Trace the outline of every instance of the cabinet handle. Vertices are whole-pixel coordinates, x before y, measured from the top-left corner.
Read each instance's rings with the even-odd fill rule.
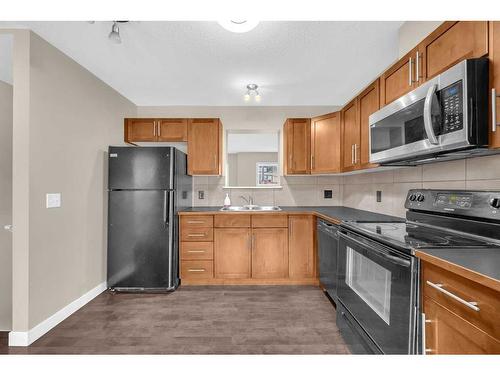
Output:
[[[409,59],[409,86],[412,86],[413,82],[413,60],[411,56]]]
[[[355,159],[354,151],[355,153],[354,148],[354,144],[352,144],[351,147],[351,164],[353,165],[355,164],[354,157]]]
[[[416,67],[416,82],[418,83],[420,80],[420,70],[419,66],[420,54],[418,50],[416,53],[416,63],[415,61]]]
[[[206,222],[199,220],[191,220],[193,221],[188,221],[188,224],[202,224]]]
[[[203,233],[201,234],[188,234],[188,237],[204,237],[207,235]]]
[[[431,282],[427,280],[426,283],[428,285],[442,293],[452,298],[466,306],[475,311],[480,311],[479,307],[477,307],[477,302],[470,301],[470,302],[466,301],[463,299],[448,291],[443,288],[443,284],[436,284]]]
[[[160,122],[157,122],[157,129],[158,137],[161,137],[161,127]]]
[[[204,272],[207,270],[203,269],[188,269],[188,272]]]
[[[357,164],[358,162],[358,146],[359,148],[358,144],[355,144],[354,147],[354,164]]]
[[[315,156],[311,155],[311,169],[315,168],[314,167],[314,157]]]
[[[497,121],[496,102],[497,97],[499,97],[500,96],[496,94],[496,89],[494,88],[492,88],[492,132],[496,132],[497,125],[500,125]]]
[[[427,323],[431,323],[431,320],[427,320],[424,313],[421,314],[422,330],[422,338],[421,336],[422,343],[421,341],[422,354],[426,354],[432,352],[432,350],[426,348],[426,325]]]
[[[206,251],[204,250],[189,250],[186,252],[191,253],[203,253]]]
[[[156,121],[153,121],[153,136],[156,137]]]

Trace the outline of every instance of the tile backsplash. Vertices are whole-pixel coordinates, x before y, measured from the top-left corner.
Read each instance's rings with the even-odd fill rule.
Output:
[[[289,176],[281,178],[282,189],[224,189],[224,177],[195,177],[193,184],[193,206],[221,206],[226,193],[229,193],[233,205],[245,204],[239,196],[253,196],[255,203],[261,205],[300,206],[316,206],[341,205],[398,216],[405,216],[404,203],[408,190],[414,188],[421,188],[487,190],[500,190],[500,155],[430,164],[414,167],[387,170],[383,168],[367,173],[339,176]],[[332,190],[333,195],[332,199],[324,199],[324,190]],[[205,190],[205,200],[198,200],[198,190]],[[382,202],[376,202],[376,191],[382,191]]]

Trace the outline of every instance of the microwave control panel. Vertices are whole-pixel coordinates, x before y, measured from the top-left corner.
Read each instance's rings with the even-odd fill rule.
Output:
[[[441,104],[443,115],[443,123],[442,134],[444,134],[460,130],[464,128],[463,119],[463,94],[462,81],[459,81],[441,90],[440,89]]]

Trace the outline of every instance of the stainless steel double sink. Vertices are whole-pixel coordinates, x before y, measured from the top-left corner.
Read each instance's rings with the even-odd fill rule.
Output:
[[[253,212],[272,211],[281,211],[281,208],[277,206],[263,206],[251,205],[247,205],[245,206],[235,206],[223,207],[219,210],[221,211],[230,212]]]

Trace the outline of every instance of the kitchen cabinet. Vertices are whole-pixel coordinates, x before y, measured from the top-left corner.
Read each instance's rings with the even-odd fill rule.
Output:
[[[489,30],[489,36],[490,78],[491,85],[490,100],[490,115],[489,138],[489,147],[496,148],[500,147],[500,97],[497,95],[500,95],[500,21],[490,21]]]
[[[337,112],[317,117],[311,119],[311,174],[336,173],[341,172],[341,129],[340,112]]]
[[[124,120],[124,138],[125,142],[129,143],[140,142],[154,142],[158,140],[156,135],[157,129],[157,124],[155,119],[133,119],[129,118]]]
[[[142,118],[125,118],[124,137],[125,142],[135,144],[142,142],[183,142],[187,141],[187,119],[164,119]]]
[[[316,268],[315,265],[315,223],[314,216],[310,215],[290,215],[289,218],[289,278],[310,278],[315,277]]]
[[[360,144],[359,151],[360,153],[359,158],[360,168],[368,168],[377,166],[369,163],[369,158],[370,151],[369,136],[369,116],[380,109],[380,96],[379,81],[378,79],[367,87],[358,97],[358,107],[359,115],[358,115],[360,130]]]
[[[284,127],[284,169],[285,175],[300,174],[310,174],[311,170],[311,142],[310,138],[311,134],[310,129],[311,120],[306,118],[292,118],[286,120]]]
[[[288,277],[288,234],[286,228],[254,228],[252,231],[252,278],[278,279]]]
[[[158,141],[173,142],[187,142],[187,135],[188,119],[158,119],[157,122],[158,137]]]
[[[500,316],[500,293],[484,285],[466,278],[458,274],[424,261],[422,265],[422,281],[423,311],[425,319],[424,325],[425,349],[427,354],[475,354],[500,353],[500,327],[498,323]]]
[[[342,168],[343,171],[349,171],[354,170],[358,167],[359,163],[358,157],[359,153],[360,137],[360,129],[358,119],[358,100],[356,98],[345,106],[341,111],[342,121],[342,128],[343,140],[342,145],[343,149]]]
[[[188,119],[188,131],[187,135],[188,143],[188,174],[193,175],[220,175],[222,172],[222,126],[219,119]]]
[[[215,277],[224,279],[251,278],[251,256],[252,252],[251,229],[247,228],[216,228],[214,236],[214,250],[215,272]]]
[[[416,82],[419,84],[433,77],[465,59],[482,57],[488,54],[488,21],[449,21],[444,23],[440,26],[420,43],[417,48],[420,56],[422,55],[420,71],[423,79],[416,78]]]

